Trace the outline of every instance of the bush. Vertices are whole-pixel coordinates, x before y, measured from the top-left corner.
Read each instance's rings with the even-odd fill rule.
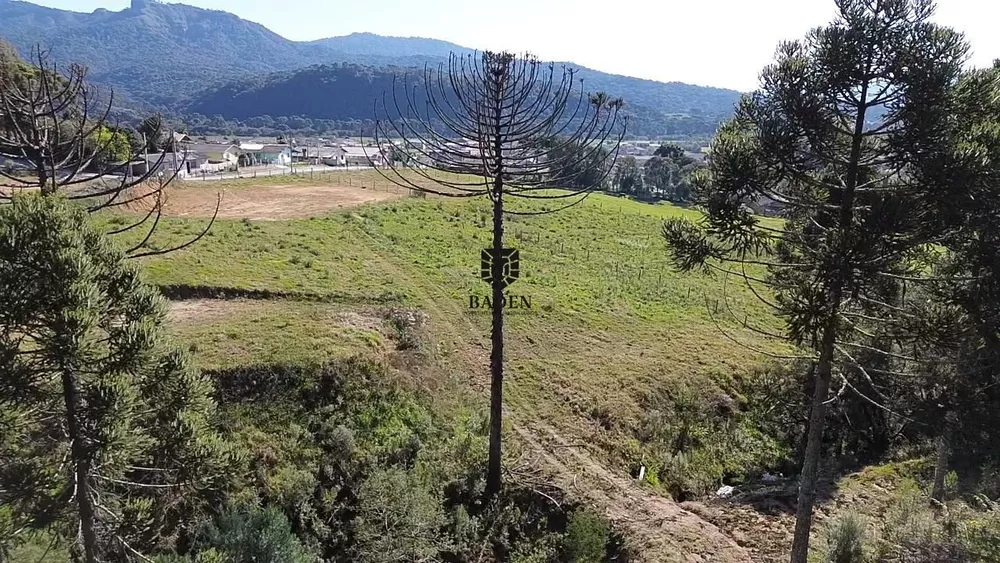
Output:
[[[591,511],[583,509],[579,509],[570,514],[564,538],[564,554],[565,560],[571,563],[599,563],[605,560],[610,533],[609,525],[606,520]]]
[[[867,521],[855,511],[848,511],[835,519],[826,531],[826,546],[822,561],[826,563],[865,563],[865,544]]]
[[[427,314],[417,310],[412,310],[392,308],[387,311],[385,316],[387,321],[396,334],[397,346],[398,350],[415,350],[419,348],[424,336],[424,328],[428,319]]]
[[[426,560],[436,555],[445,546],[440,533],[446,521],[440,500],[414,472],[394,468],[377,471],[366,480],[359,490],[355,529],[360,559],[371,563]]]
[[[294,534],[288,521],[282,513],[274,508],[264,509],[254,506],[228,507],[213,522],[203,527],[199,533],[194,546],[195,562],[211,562],[224,561],[236,563],[248,562],[291,563],[310,563],[315,560],[304,549]]]
[[[826,539],[825,549],[821,549],[817,560],[826,563],[966,563],[992,561],[1000,561],[1000,505],[982,496],[973,497],[975,507],[959,501],[932,505],[913,479],[903,479],[898,486],[894,497],[870,535],[865,528],[873,525],[851,511],[830,521],[824,531]]]
[[[673,377],[665,380],[646,397],[643,416],[636,436],[651,473],[647,481],[658,482],[680,501],[690,494],[704,494],[728,477],[740,477],[769,468],[784,459],[785,449],[763,429],[757,426],[755,419],[741,409],[738,402],[709,379],[702,377]]]

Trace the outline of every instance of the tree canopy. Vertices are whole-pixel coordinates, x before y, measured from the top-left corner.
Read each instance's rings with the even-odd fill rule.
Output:
[[[663,226],[675,264],[684,269],[707,267],[748,286],[786,322],[783,336],[804,349],[813,365],[813,399],[801,474],[792,563],[805,563],[832,379],[878,405],[877,385],[868,396],[853,381],[886,375],[857,359],[866,352],[895,359],[900,354],[885,343],[927,337],[922,332],[901,334],[896,320],[904,280],[924,274],[930,246],[941,241],[945,231],[939,218],[955,216],[953,190],[969,169],[954,154],[957,136],[953,91],[968,49],[959,34],[929,22],[934,5],[926,0],[840,0],[836,21],[811,33],[803,40],[780,44],[775,63],[763,70],[760,89],[742,98],[735,117],[724,125],[712,144],[708,173],[698,178],[697,201],[707,212],[700,225],[676,219]],[[766,197],[783,204],[786,221],[781,229],[770,227],[748,209],[747,204]],[[765,266],[766,276],[749,273],[747,268]]]
[[[2,547],[17,543],[25,530],[52,530],[71,540],[76,556],[87,563],[114,556],[129,559],[189,523],[200,509],[198,493],[217,488],[226,475],[227,449],[209,424],[214,410],[209,382],[164,341],[164,302],[155,289],[143,284],[137,267],[91,225],[84,211],[58,198],[28,194],[15,196],[10,204],[0,206],[0,288],[0,373],[0,473],[0,500],[10,510],[0,515],[10,519],[10,536],[0,537]]]

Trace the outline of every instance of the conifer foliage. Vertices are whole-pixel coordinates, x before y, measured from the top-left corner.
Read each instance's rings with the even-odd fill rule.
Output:
[[[0,506],[0,548],[12,547],[34,529],[60,533],[71,544],[75,561],[132,560],[164,540],[183,534],[200,509],[193,499],[210,500],[212,491],[219,491],[228,461],[228,451],[210,425],[214,409],[209,381],[186,365],[183,357],[163,344],[164,303],[156,290],[142,282],[136,267],[88,222],[86,212],[56,196],[20,195],[0,208],[0,323]]]
[[[962,172],[962,160],[954,158],[955,119],[954,86],[960,76],[967,49],[961,35],[929,22],[934,5],[926,0],[837,0],[839,15],[831,25],[814,30],[804,40],[780,44],[774,63],[763,71],[759,90],[743,98],[733,119],[723,126],[712,147],[708,173],[698,179],[697,199],[707,214],[698,225],[680,219],[664,224],[664,234],[676,264],[683,269],[706,267],[747,284],[787,323],[783,336],[806,351],[813,364],[814,392],[801,474],[792,563],[805,563],[831,384],[862,394],[851,380],[857,376],[868,382],[888,372],[867,369],[856,359],[863,353],[894,359],[902,356],[885,344],[899,325],[899,300],[904,280],[920,277],[926,270],[929,249],[942,241],[947,227],[935,219],[952,212],[953,201],[946,192]],[[769,199],[784,207],[786,222],[780,229],[752,214],[747,204]],[[878,404],[881,398],[873,390],[864,399]]]

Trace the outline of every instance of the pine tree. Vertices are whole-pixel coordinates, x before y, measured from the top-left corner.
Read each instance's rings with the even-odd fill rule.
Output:
[[[894,353],[880,346],[880,332],[897,314],[902,282],[925,271],[927,246],[943,239],[935,217],[949,213],[948,189],[957,172],[948,167],[955,125],[953,88],[960,75],[967,48],[960,35],[928,22],[934,7],[928,0],[837,0],[839,15],[831,25],[814,30],[804,40],[780,44],[776,62],[762,72],[760,89],[741,100],[734,118],[723,126],[713,143],[708,172],[697,177],[697,199],[707,212],[700,225],[677,219],[663,226],[675,263],[684,270],[704,266],[747,283],[787,323],[783,336],[807,351],[813,364],[813,395],[800,480],[791,563],[806,562],[828,401],[833,379],[857,393],[846,372],[857,371],[868,381],[873,376],[856,357],[860,351],[889,355]],[[781,229],[760,220],[746,205],[767,197],[784,206],[786,222]]]
[[[538,215],[552,213],[576,205],[601,186],[615,163],[628,119],[619,115],[624,103],[603,93],[585,94],[572,70],[543,64],[534,57],[487,51],[480,56],[452,54],[447,67],[426,68],[421,87],[407,87],[405,79],[375,102],[375,153],[389,165],[387,170],[376,168],[386,179],[415,193],[452,197],[489,197],[493,206],[492,245],[482,253],[488,262],[492,309],[490,371],[490,437],[485,496],[494,497],[502,486],[502,441],[504,358],[504,300],[508,280],[504,276],[506,257],[504,245],[504,218],[509,215]],[[504,206],[512,199],[545,201],[549,204],[537,210],[516,211]],[[396,162],[389,156],[398,147],[415,157],[410,162]]]
[[[921,370],[928,378],[920,390],[920,416],[933,430],[930,434],[939,440],[932,497],[942,500],[944,480],[957,445],[964,457],[982,463],[997,459],[1000,453],[995,446],[1000,428],[996,423],[995,407],[1000,399],[997,389],[1000,360],[1000,217],[996,214],[1000,206],[1000,100],[1000,60],[992,68],[967,72],[956,89],[956,122],[959,130],[949,168],[960,172],[948,193],[955,212],[937,217],[949,234],[943,245],[947,251],[937,265],[936,276],[919,288],[925,299],[914,301],[915,316],[926,326],[934,328],[934,337],[925,353],[932,365]]]
[[[59,198],[25,194],[0,207],[0,407],[5,424],[0,429],[0,505],[5,506],[13,526],[8,537],[0,537],[0,545],[10,546],[32,530],[52,530],[70,540],[75,561],[131,560],[187,527],[204,501],[222,488],[230,456],[210,424],[213,414],[210,383],[163,343],[164,303],[156,290],[142,282],[137,268],[89,223],[85,211]]]

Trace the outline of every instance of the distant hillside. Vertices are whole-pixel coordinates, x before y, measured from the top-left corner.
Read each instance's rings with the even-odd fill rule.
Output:
[[[422,56],[447,58],[451,52],[461,53],[474,51],[452,43],[433,39],[410,37],[387,37],[369,33],[357,33],[346,36],[330,38],[304,43],[307,46],[318,46],[335,52],[353,55],[366,55],[377,53],[382,56],[406,58],[418,53]]]
[[[185,113],[220,117],[267,130],[276,125],[272,118],[292,118],[291,129],[314,128],[315,124],[303,121],[325,120],[338,123],[325,125],[334,129],[358,131],[356,121],[366,122],[373,119],[373,103],[385,92],[392,93],[394,75],[401,75],[409,70],[408,82],[411,87],[422,83],[422,73],[399,67],[372,67],[361,65],[344,64],[315,66],[300,70],[276,73],[262,77],[235,82],[209,91],[195,98],[185,109]],[[684,98],[683,92],[677,94],[666,92],[662,97],[673,99],[674,108],[682,104],[691,105],[695,115],[667,115],[647,107],[627,102],[626,111],[630,118],[629,131],[636,135],[698,135],[714,131],[719,116],[702,112],[712,110],[703,97]],[[588,89],[599,80],[586,83]],[[417,99],[417,105],[422,108],[422,101]]]
[[[17,0],[0,0],[0,36],[8,40],[26,57],[37,44],[50,49],[53,57],[62,62],[77,61],[90,67],[92,81],[113,87],[129,106],[146,111],[160,110],[180,115],[188,111],[231,119],[261,116],[302,116],[313,119],[327,119],[331,112],[344,119],[371,119],[371,96],[366,106],[359,101],[372,93],[387,68],[415,67],[442,62],[450,52],[472,52],[467,48],[434,39],[386,37],[363,33],[308,42],[292,42],[260,25],[225,12],[143,0],[133,0],[130,8],[117,12],[101,10],[88,14],[48,8]],[[712,133],[718,120],[729,115],[739,94],[735,91],[637,79],[580,68],[578,73],[588,91],[602,90],[625,99],[636,118],[634,131],[644,130],[648,134],[671,134],[679,123],[696,134]],[[351,108],[329,109],[330,104],[346,104]],[[360,76],[372,76],[371,83],[353,79]],[[336,85],[323,81],[335,78],[342,81]],[[364,72],[351,65],[366,65]]]

